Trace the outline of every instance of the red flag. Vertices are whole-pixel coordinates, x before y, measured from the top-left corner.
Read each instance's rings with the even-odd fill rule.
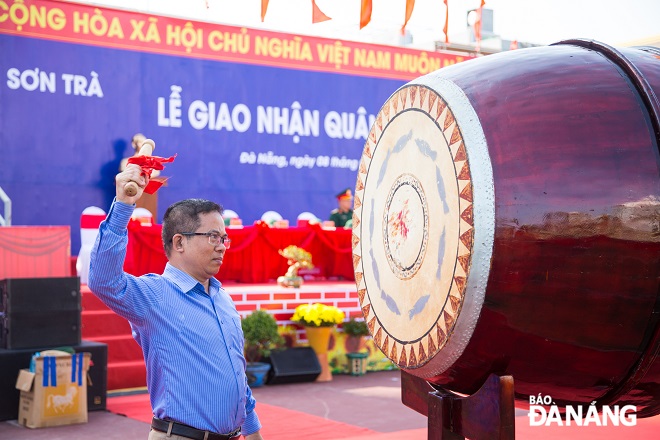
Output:
[[[364,28],[371,20],[372,6],[372,0],[361,0],[360,24],[360,29]]]
[[[312,0],[312,8],[313,10],[312,23],[317,23],[327,21],[332,19],[329,17],[320,10],[316,4],[315,0]]]
[[[261,0],[261,21],[264,22],[265,17],[267,10],[269,2],[269,0]]]
[[[445,42],[448,43],[449,43],[448,32],[448,16],[449,18],[448,11],[448,0],[444,0],[444,2],[446,9],[445,24],[443,30],[443,31],[445,35]]]
[[[481,4],[477,10],[477,18],[475,22],[474,27],[476,43],[476,50],[479,51],[480,49],[481,37],[482,15],[482,10],[485,5],[485,0],[481,0]]]
[[[410,18],[414,8],[415,0],[406,0],[406,5],[405,18],[404,23],[401,29],[401,33],[404,34],[405,30],[405,28]]]

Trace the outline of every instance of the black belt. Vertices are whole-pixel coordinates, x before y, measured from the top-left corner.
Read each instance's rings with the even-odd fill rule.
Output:
[[[208,431],[201,430],[187,425],[171,421],[163,420],[154,417],[152,420],[151,427],[156,430],[170,434],[185,437],[196,440],[228,440],[239,436],[241,433],[240,427],[228,434],[219,434]]]

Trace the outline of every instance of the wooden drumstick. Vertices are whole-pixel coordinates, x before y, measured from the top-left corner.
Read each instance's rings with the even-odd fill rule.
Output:
[[[145,139],[142,144],[138,154],[138,156],[151,156],[155,147],[155,142],[150,139]],[[124,188],[124,192],[126,196],[132,197],[136,195],[138,191],[138,186],[136,182],[132,181],[125,184]]]

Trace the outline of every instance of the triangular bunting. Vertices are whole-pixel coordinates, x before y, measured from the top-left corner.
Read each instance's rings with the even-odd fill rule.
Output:
[[[356,286],[359,287],[361,283],[363,277],[363,273],[361,272],[355,272],[355,276]]]
[[[359,226],[360,222],[360,220],[356,213],[354,212],[352,217],[353,223],[353,227],[355,227]],[[354,241],[353,245],[355,246],[356,243],[359,242],[359,238],[355,236],[354,237],[356,237],[353,239]],[[357,239],[357,242],[355,242],[355,239]]]
[[[360,305],[361,306],[364,301],[364,300],[366,293],[366,289],[358,289],[357,293],[358,293]]]
[[[368,326],[370,333],[373,334],[375,329],[376,317],[374,317],[370,322],[369,320]]]
[[[455,162],[463,161],[467,160],[467,157],[463,142],[462,141],[460,145],[459,146],[455,156],[454,159]]]
[[[394,342],[390,354],[390,359],[396,362],[397,360],[397,351],[396,342]]]
[[[388,355],[389,347],[389,336],[386,335],[383,345],[381,348],[383,352],[386,356]]]
[[[358,208],[362,206],[362,203],[360,197],[357,195],[355,195],[354,198],[354,209]]]
[[[472,226],[474,225],[473,212],[473,206],[471,203],[461,214],[461,218],[467,223]]]
[[[398,364],[401,367],[407,367],[408,363],[407,362],[406,351],[405,346],[403,346],[401,351],[401,355]]]
[[[393,109],[394,113],[396,114],[398,111],[398,93],[395,94],[395,95],[390,98],[387,102],[391,102]]]
[[[383,114],[379,113],[376,120],[376,124],[380,131],[381,130],[382,132],[382,115]]]
[[[331,20],[331,18],[329,17],[319,9],[317,5],[315,0],[312,0],[312,22],[313,24]]]
[[[466,161],[463,165],[462,169],[457,177],[458,180],[471,180],[470,177],[468,162]]]
[[[473,239],[473,234],[474,230],[475,229],[471,228],[460,236],[460,238],[461,242],[465,245],[467,249],[471,250],[472,249]]]
[[[473,202],[473,199],[472,186],[470,181],[463,189],[460,194],[461,198],[470,202]]]
[[[420,364],[426,361],[427,357],[425,352],[424,349],[422,341],[421,343],[420,341],[418,350],[419,354],[419,362]]]

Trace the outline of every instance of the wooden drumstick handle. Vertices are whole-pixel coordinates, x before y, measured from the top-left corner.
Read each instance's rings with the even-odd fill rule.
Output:
[[[155,142],[150,139],[145,139],[142,144],[138,154],[138,156],[151,156],[155,147]],[[132,197],[136,195],[138,191],[138,186],[136,182],[131,181],[125,184],[124,188],[124,192],[126,196]]]

